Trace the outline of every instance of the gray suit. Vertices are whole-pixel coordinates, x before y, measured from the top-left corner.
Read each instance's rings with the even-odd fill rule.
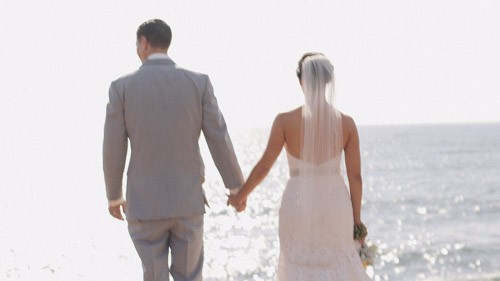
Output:
[[[145,280],[165,280],[158,277],[168,275],[168,267],[162,274],[155,264],[161,265],[161,261],[153,261],[146,251],[159,251],[151,248],[151,243],[157,243],[158,237],[165,240],[161,247],[172,249],[172,262],[171,273],[175,280],[201,280],[202,244],[194,247],[200,257],[186,263],[195,263],[192,267],[200,272],[189,272],[185,273],[194,277],[175,277],[175,267],[180,268],[187,267],[174,261],[180,254],[174,255],[179,242],[172,242],[172,237],[193,236],[202,243],[202,222],[204,210],[204,197],[202,189],[204,178],[204,167],[198,143],[202,130],[213,158],[226,188],[239,188],[244,182],[226,127],[225,121],[218,107],[211,83],[207,75],[196,73],[180,68],[170,59],[146,60],[138,71],[114,81],[110,87],[105,126],[103,156],[106,190],[109,201],[119,199],[122,195],[122,180],[127,152],[128,140],[130,140],[131,154],[127,177],[126,211],[130,234],[143,263],[145,271]],[[175,232],[175,225],[182,232],[192,227],[195,234]],[[193,253],[186,252],[187,259],[193,259]],[[156,238],[149,237],[154,231]],[[179,248],[194,248],[189,246]]]

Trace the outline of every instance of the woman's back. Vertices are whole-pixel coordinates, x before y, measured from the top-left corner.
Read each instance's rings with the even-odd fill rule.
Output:
[[[288,112],[282,113],[278,116],[278,118],[282,128],[285,141],[285,148],[289,154],[296,158],[300,159],[301,154],[302,126],[302,107],[300,107],[295,109]],[[343,145],[345,149],[352,133],[354,123],[351,117],[346,115],[342,114],[342,125]]]

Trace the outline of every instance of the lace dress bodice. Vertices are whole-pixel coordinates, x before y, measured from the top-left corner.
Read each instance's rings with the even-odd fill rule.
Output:
[[[319,164],[307,163],[303,163],[302,165],[311,169],[316,169],[318,174],[328,176],[340,176],[341,169],[340,168],[340,160],[341,162],[340,156]],[[287,152],[287,159],[289,168],[290,176],[293,177],[298,176],[299,167],[302,160],[294,156]]]

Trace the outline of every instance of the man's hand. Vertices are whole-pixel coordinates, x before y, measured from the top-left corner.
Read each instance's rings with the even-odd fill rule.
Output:
[[[230,205],[232,205],[236,210],[238,212],[244,211],[246,207],[247,197],[240,198],[240,196],[236,195],[229,195],[228,198],[227,204]]]
[[[108,209],[110,214],[115,218],[123,221],[124,219],[124,212],[126,207],[126,203],[124,202],[115,206],[109,206]]]

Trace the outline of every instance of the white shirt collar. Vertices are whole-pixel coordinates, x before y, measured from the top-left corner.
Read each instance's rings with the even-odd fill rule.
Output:
[[[163,53],[153,53],[148,56],[148,60],[166,59],[170,58],[169,57],[167,54]]]

